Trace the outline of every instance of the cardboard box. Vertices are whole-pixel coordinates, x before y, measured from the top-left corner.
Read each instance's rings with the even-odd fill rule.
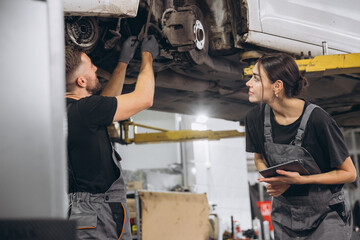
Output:
[[[189,239],[204,240],[209,239],[209,206],[206,194],[183,193],[165,192],[158,192],[140,191],[139,194],[141,205],[141,232],[142,240],[157,240],[161,239],[172,240],[180,240]]]
[[[134,190],[143,189],[142,184],[143,186],[143,182],[141,181],[130,181],[132,182],[128,182],[127,186],[127,190],[129,191]]]
[[[127,203],[130,214],[130,218],[136,218],[136,210],[135,199],[133,199],[127,198]]]

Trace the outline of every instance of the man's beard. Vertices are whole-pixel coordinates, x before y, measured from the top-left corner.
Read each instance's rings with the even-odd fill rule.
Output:
[[[95,95],[99,93],[100,93],[102,87],[98,79],[96,77],[96,85],[94,87],[88,86],[87,85],[86,89],[90,94]]]

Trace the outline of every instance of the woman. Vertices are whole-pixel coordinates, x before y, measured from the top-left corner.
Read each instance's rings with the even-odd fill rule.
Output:
[[[286,54],[274,54],[261,57],[254,66],[252,78],[245,84],[249,87],[249,101],[253,103],[260,103],[246,115],[246,151],[255,153],[254,157],[256,166],[259,171],[275,165],[297,159],[311,174],[303,176],[296,172],[277,170],[279,176],[268,178],[259,178],[259,182],[266,182],[267,192],[273,197],[272,214],[272,220],[274,228],[275,239],[351,239],[351,212],[345,200],[342,188],[344,183],[353,182],[356,178],[356,171],[345,145],[343,137],[334,120],[321,108],[297,97],[307,84],[306,79],[302,77],[293,58]]]

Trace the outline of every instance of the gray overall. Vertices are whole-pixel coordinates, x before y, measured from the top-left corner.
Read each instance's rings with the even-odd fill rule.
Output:
[[[274,228],[275,239],[309,239],[318,240],[322,239],[330,240],[334,239],[343,240],[351,238],[351,212],[345,200],[343,191],[332,193],[328,185],[292,185],[288,191],[291,190],[292,194],[285,193],[278,197],[273,198],[271,217]],[[292,160],[299,160],[308,171],[312,174],[318,174],[322,172],[309,152],[305,148],[301,147],[306,125],[313,109],[318,106],[311,104],[307,106],[304,113],[294,141],[290,145],[282,144],[277,144],[273,142],[270,118],[270,107],[266,104],[265,109],[264,130],[266,159],[269,167]]]
[[[77,224],[77,239],[124,240],[128,240],[132,239],[131,232],[129,211],[126,202],[126,187],[123,179],[121,166],[120,163],[115,156],[115,152],[113,150],[113,158],[120,171],[120,176],[105,193],[95,194],[84,192],[77,192],[69,194],[69,198],[71,210],[70,215],[70,220],[76,220]]]

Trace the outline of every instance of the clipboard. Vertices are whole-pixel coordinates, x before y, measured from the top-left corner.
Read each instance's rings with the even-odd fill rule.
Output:
[[[280,175],[276,173],[276,170],[283,170],[288,171],[297,172],[301,175],[310,175],[310,174],[303,166],[300,162],[299,160],[293,160],[288,162],[273,166],[263,170],[259,171],[259,173],[264,177],[266,178],[278,176]]]

